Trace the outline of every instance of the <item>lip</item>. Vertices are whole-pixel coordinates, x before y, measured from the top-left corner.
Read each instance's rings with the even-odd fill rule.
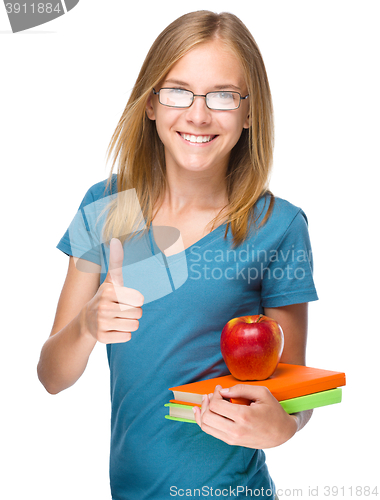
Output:
[[[185,144],[196,147],[205,147],[211,144],[217,139],[218,135],[210,134],[197,134],[185,132],[177,132],[177,133],[179,137]],[[181,134],[188,135],[194,135],[195,137],[202,136],[213,136],[213,137],[210,141],[202,143],[193,143],[183,138]]]

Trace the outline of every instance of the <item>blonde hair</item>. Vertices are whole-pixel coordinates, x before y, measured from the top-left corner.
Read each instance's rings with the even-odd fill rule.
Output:
[[[145,59],[127,104],[110,141],[107,160],[114,154],[108,186],[112,183],[113,168],[118,158],[117,192],[135,189],[147,227],[149,227],[162,200],[166,185],[164,147],[158,136],[155,123],[146,116],[146,105],[148,98],[178,60],[197,45],[217,39],[224,43],[237,57],[243,68],[249,95],[250,128],[243,129],[240,139],[231,151],[226,177],[228,204],[211,222],[211,230],[221,223],[223,218],[227,223],[225,236],[231,226],[234,247],[243,242],[247,235],[252,222],[256,222],[259,214],[252,220],[253,208],[258,199],[267,192],[270,196],[270,206],[261,224],[265,222],[271,211],[274,197],[267,188],[273,159],[274,131],[272,99],[264,63],[257,44],[246,26],[232,13],[217,14],[209,11],[197,11],[181,16],[164,29],[154,42]],[[127,235],[142,223],[138,218],[138,210],[133,213],[125,211],[129,208],[117,198],[110,206],[104,230],[104,237],[107,242],[112,234]]]

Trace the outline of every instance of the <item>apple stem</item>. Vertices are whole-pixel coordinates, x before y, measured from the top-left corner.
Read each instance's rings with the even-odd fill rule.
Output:
[[[260,321],[264,315],[262,314],[260,314],[256,322],[257,323],[261,322]]]

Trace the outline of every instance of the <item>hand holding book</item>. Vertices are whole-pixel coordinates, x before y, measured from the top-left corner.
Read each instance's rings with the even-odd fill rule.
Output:
[[[197,423],[203,431],[229,444],[259,449],[266,449],[281,445],[292,437],[297,431],[298,425],[296,417],[288,414],[267,388],[263,386],[252,386],[244,384],[239,384],[229,389],[224,389],[217,385],[213,394],[204,396],[201,408],[194,407],[195,418]],[[229,402],[223,397],[234,398],[246,398],[252,401],[250,405],[240,405]]]
[[[195,423],[195,418],[192,408],[195,404],[201,406],[203,396],[212,393],[217,385],[225,389],[230,388],[230,390],[238,385],[258,387],[265,386],[288,414],[304,411],[341,402],[342,396],[342,387],[346,384],[345,373],[297,365],[280,363],[273,375],[266,380],[260,381],[246,381],[242,383],[231,375],[223,376],[170,388],[175,397],[166,405],[170,410],[170,414],[165,417],[169,419]],[[250,396],[241,398],[241,394],[247,394],[246,390],[238,392],[235,390],[228,393],[224,392],[223,397],[227,399],[232,403],[240,405],[250,405],[251,401]],[[249,391],[248,395],[257,393]]]

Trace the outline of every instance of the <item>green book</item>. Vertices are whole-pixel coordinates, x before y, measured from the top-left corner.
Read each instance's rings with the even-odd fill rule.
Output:
[[[330,390],[318,392],[316,393],[280,401],[280,403],[284,410],[289,414],[312,409],[342,402],[342,388],[336,388]],[[194,405],[187,405],[175,403],[168,403],[163,406],[169,407],[169,415],[165,415],[165,418],[172,420],[192,423],[196,423],[194,414],[192,409]]]

